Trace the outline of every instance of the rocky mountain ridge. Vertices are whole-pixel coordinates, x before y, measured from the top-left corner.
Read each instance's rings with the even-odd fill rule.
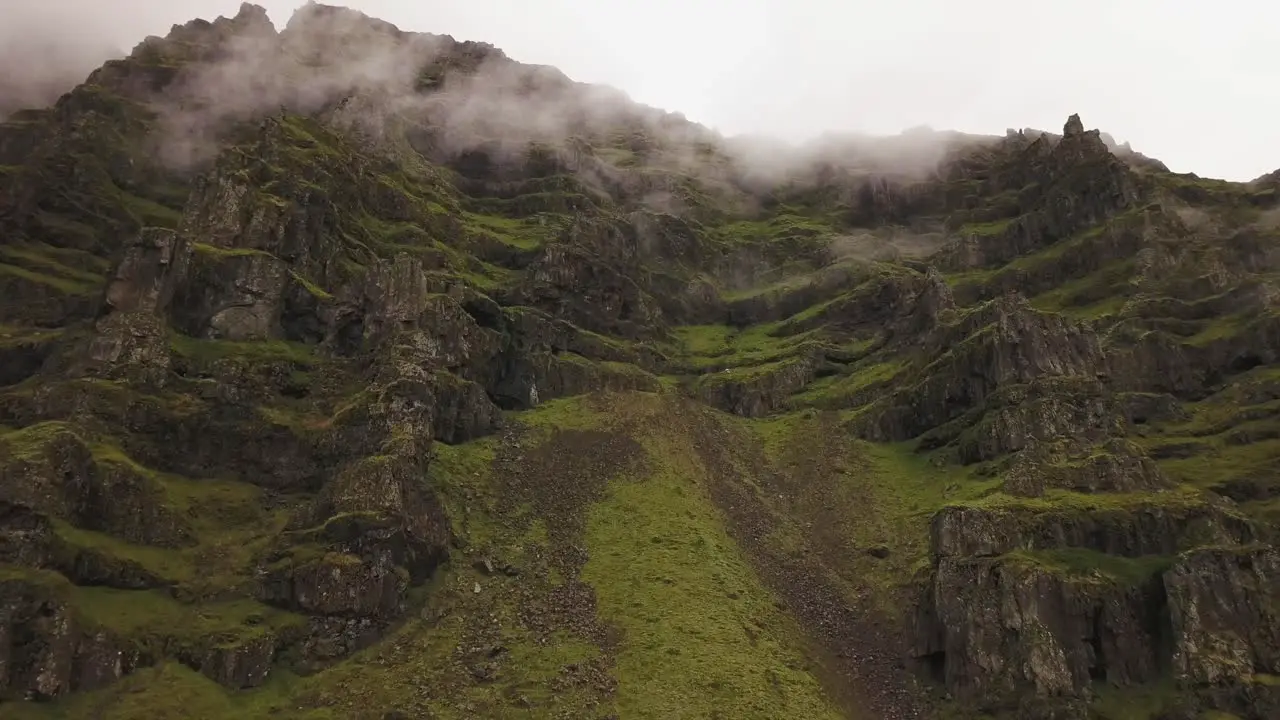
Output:
[[[177,27],[101,68],[50,108],[18,111],[0,125],[0,568],[0,699],[17,717],[477,717],[767,717],[1268,718],[1280,711],[1280,589],[1274,540],[1280,451],[1277,298],[1280,186],[1266,177],[1245,185],[1174,174],[1071,117],[1060,134],[1013,130],[1001,138],[945,134],[879,143],[835,138],[806,155],[744,150],[700,127],[543,68],[517,64],[490,46],[406,32],[349,10],[310,3],[278,33],[260,8]]]

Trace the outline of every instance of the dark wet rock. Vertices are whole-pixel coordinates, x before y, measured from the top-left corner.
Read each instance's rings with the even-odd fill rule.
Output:
[[[1077,548],[1126,557],[1172,554],[1202,544],[1236,544],[1254,539],[1254,531],[1250,523],[1241,516],[1203,500],[1185,500],[1177,504],[1153,500],[1128,506],[1117,504],[1109,507],[1105,498],[1094,507],[1039,512],[1035,505],[956,506],[945,508],[934,516],[931,527],[931,546],[937,558],[990,557],[1020,550],[1051,550]]]
[[[711,374],[699,379],[693,389],[695,396],[713,406],[746,417],[758,417],[775,412],[787,406],[792,395],[814,380],[823,362],[819,356],[809,355],[781,361],[763,366]]]
[[[1217,685],[1247,681],[1253,674],[1277,674],[1280,670],[1280,626],[1274,613],[1275,604],[1280,597],[1280,557],[1272,547],[1253,549],[1203,549],[1184,555],[1163,577],[1175,642],[1172,656],[1174,672],[1180,680],[1197,685]]]
[[[1098,339],[1088,328],[1058,316],[1034,311],[1023,298],[1013,296],[992,301],[952,324],[940,327],[929,342],[938,354],[937,359],[914,374],[914,380],[880,403],[879,411],[870,417],[864,432],[873,439],[903,440],[943,426],[971,409],[982,406],[1001,388],[1055,378],[1091,378],[1104,366]],[[1018,426],[1027,421],[1013,416],[1007,420],[996,419],[997,452],[1013,449],[1020,441],[1007,433],[1028,434],[1028,430]],[[1013,424],[1009,429],[1000,429],[1000,424]],[[982,457],[983,451],[978,449],[975,457]],[[1053,419],[1052,414],[1040,421]]]
[[[1132,587],[1086,576],[1073,577],[1031,562],[991,558],[945,559],[938,565],[921,622],[925,630],[916,654],[930,661],[952,694],[991,710],[1017,708],[1029,695],[1033,702],[1082,700],[1089,698],[1092,681],[1101,680],[1122,686],[1156,679],[1160,673],[1157,650],[1159,583],[1148,582]]]
[[[191,544],[193,533],[186,520],[179,514],[154,476],[125,457],[93,452],[83,440],[65,426],[51,424],[29,428],[26,433],[0,441],[0,486],[7,503],[61,519],[82,527],[118,536],[136,543],[175,547]]]
[[[0,687],[8,693],[27,699],[48,700],[75,691],[89,690],[106,685],[141,665],[149,664],[149,659],[104,633],[91,630],[77,620],[69,606],[50,587],[21,578],[7,576],[0,579]]]

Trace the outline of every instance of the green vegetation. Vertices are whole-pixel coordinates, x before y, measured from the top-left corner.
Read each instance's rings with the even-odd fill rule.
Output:
[[[1155,720],[1165,711],[1172,707],[1178,696],[1176,689],[1170,680],[1146,686],[1127,688],[1119,688],[1109,685],[1101,685],[1096,688],[1097,698],[1092,708],[1102,720]]]
[[[1123,557],[1072,545],[1145,522],[1179,551],[1280,523],[1280,372],[1276,359],[1274,234],[1262,225],[1275,191],[1150,170],[1124,171],[1112,155],[1046,159],[1013,139],[956,144],[935,178],[908,182],[871,177],[839,148],[765,191],[729,151],[677,121],[626,114],[565,143],[514,145],[502,130],[476,121],[477,141],[465,157],[424,125],[436,115],[389,109],[384,127],[359,130],[283,109],[253,123],[229,124],[209,179],[194,184],[157,160],[153,140],[162,134],[135,85],[151,87],[210,53],[199,24],[187,38],[152,42],[67,96],[56,113],[18,113],[0,128],[17,164],[0,167],[0,479],[28,492],[16,559],[0,569],[0,587],[34,594],[79,622],[69,633],[102,633],[103,647],[143,651],[143,666],[119,682],[52,702],[9,705],[16,718],[859,717],[872,712],[849,666],[891,651],[871,645],[943,591],[930,525],[941,511],[974,520],[955,533],[1037,532],[1020,550],[1010,543],[973,561],[1118,601],[1180,560],[1170,555]],[[103,283],[141,227],[182,228],[192,263],[142,268],[130,281],[143,293],[194,277],[252,297],[289,341],[195,338],[212,334],[209,310],[181,291],[148,322],[171,324],[157,354],[143,322],[119,330],[103,304]],[[1153,718],[1191,694],[1170,682],[1116,689],[1097,684],[1099,718]],[[265,686],[229,691],[214,680],[273,650]],[[1159,492],[1082,492],[1070,473],[1121,474]],[[946,652],[983,652],[984,638],[1035,644],[1019,627],[984,628]],[[443,87],[456,65],[481,61],[445,53],[421,73],[423,89]],[[1018,488],[1016,472],[1043,450],[1046,487]],[[978,662],[979,687],[1002,687],[1004,671]],[[540,92],[541,76],[519,79],[520,93]],[[1260,692],[1278,683],[1268,674],[1247,679]]]
[[[97,283],[79,278],[69,278],[64,275],[51,274],[32,270],[12,264],[0,263],[0,288],[8,288],[5,292],[12,295],[27,294],[22,288],[22,283],[27,283],[50,288],[60,293],[83,296],[91,295],[101,290],[101,278],[97,279]]]
[[[1001,234],[1007,231],[1012,224],[1016,221],[1016,218],[1009,218],[987,222],[967,224],[961,227],[958,232],[963,235],[992,236]]]
[[[881,362],[861,363],[850,367],[846,373],[817,380],[800,393],[795,396],[794,402],[797,407],[813,407],[829,409],[839,409],[861,404],[857,400],[865,396],[866,391],[887,385],[907,368],[902,361],[883,361]]]
[[[714,372],[727,369],[733,372],[752,373],[760,366],[783,361],[804,353],[807,335],[776,336],[777,326],[765,324],[740,330],[727,326],[683,326],[674,329],[677,344],[674,350],[680,366],[694,372]]]
[[[1175,559],[1171,557],[1157,556],[1134,558],[1126,558],[1079,548],[1068,548],[1048,551],[1021,551],[1006,555],[1002,559],[1015,565],[1023,565],[1077,578],[1095,579],[1125,586],[1136,586],[1149,581],[1171,566]]]
[[[741,555],[709,496],[706,476],[687,438],[668,431],[644,435],[648,461],[644,475],[614,481],[609,498],[589,511],[586,538],[591,555],[582,576],[595,587],[602,618],[619,626],[624,636],[618,654],[618,709],[623,716],[644,715],[710,717],[718,713],[733,717],[837,717],[823,699],[814,678],[803,670],[794,642],[801,633],[777,608]],[[633,406],[654,405],[653,401],[633,397]]]
[[[171,346],[176,355],[204,364],[210,364],[224,360],[237,360],[249,363],[283,362],[305,367],[315,364],[318,360],[313,348],[300,343],[283,341],[234,341],[197,339],[175,333],[171,337]]]

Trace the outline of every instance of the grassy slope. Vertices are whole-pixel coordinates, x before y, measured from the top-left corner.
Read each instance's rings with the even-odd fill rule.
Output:
[[[281,671],[262,689],[232,694],[176,663],[142,671],[107,689],[46,706],[21,706],[14,717],[243,717],[269,713],[279,717],[346,717],[372,706],[430,712],[436,717],[529,717],[619,712],[625,717],[837,717],[818,656],[799,644],[794,624],[732,536],[709,493],[707,469],[688,438],[660,422],[664,414],[681,411],[673,396],[634,395],[624,398],[591,396],[556,402],[517,417],[539,447],[565,433],[618,432],[642,446],[645,463],[614,472],[606,490],[572,511],[582,525],[574,537],[590,558],[576,572],[594,589],[597,620],[617,642],[601,639],[564,619],[527,622],[520,617],[531,596],[548,605],[567,579],[553,560],[548,527],[566,518],[525,504],[511,506],[510,488],[494,477],[494,462],[518,440],[493,438],[454,447],[441,446],[432,481],[440,487],[469,549],[428,590],[423,611],[377,646],[314,676],[303,678]],[[906,445],[879,445],[850,440],[839,424],[848,412],[801,410],[759,421],[721,416],[715,422],[753,436],[769,461],[764,471],[755,457],[742,460],[751,470],[743,481],[776,518],[769,539],[779,553],[795,557],[815,553],[835,584],[851,599],[870,596],[877,611],[895,612],[896,589],[910,582],[927,557],[927,520],[943,503],[979,500],[998,489],[999,480],[937,463]],[[1208,487],[1268,466],[1270,441],[1239,446],[1223,440],[1237,426],[1238,399],[1213,396],[1194,407],[1190,421],[1158,430],[1156,439],[1197,437],[1213,451],[1162,461],[1177,479]],[[694,372],[730,368],[739,374],[791,357],[802,337],[775,337],[775,324],[738,330],[722,326],[683,328],[677,334],[682,366]],[[814,405],[828,393],[850,393],[892,377],[896,368],[880,362],[856,365],[846,375],[818,381],[797,395],[797,406]],[[311,362],[290,346],[194,343],[179,338],[174,353],[207,361],[243,356]],[[1159,707],[1159,687],[1104,694],[1098,710],[1108,717],[1135,717],[1141,706]],[[192,565],[150,548],[121,547],[119,553],[171,574],[190,574]],[[520,575],[488,574],[470,564],[489,556],[522,568]],[[773,496],[761,489],[767,476],[791,486]],[[70,527],[65,532],[86,544],[111,545]],[[497,655],[477,664],[468,642]],[[473,618],[495,618],[491,627],[476,627]],[[1264,383],[1271,370],[1250,374]],[[1056,564],[1090,560],[1048,558]]]
[[[854,414],[849,401],[892,381],[904,366],[894,359],[862,357],[870,338],[839,338],[839,350],[855,360],[842,373],[817,379],[792,397],[793,411],[759,421],[688,409],[674,395],[589,396],[552,403],[514,418],[526,431],[455,446],[440,446],[430,482],[440,488],[465,548],[423,594],[423,609],[375,647],[308,678],[277,670],[264,688],[232,694],[175,662],[139,672],[108,688],[48,705],[5,708],[16,717],[377,717],[390,708],[434,717],[755,717],[831,717],[858,712],[821,654],[803,645],[796,618],[782,609],[778,578],[765,576],[770,563],[783,560],[815,568],[848,603],[891,615],[900,609],[898,589],[910,583],[927,560],[927,520],[946,502],[998,502],[999,477],[944,464],[906,444],[878,445],[852,440],[841,424]],[[1185,450],[1157,455],[1175,481],[1217,490],[1246,481],[1267,490],[1280,481],[1274,470],[1279,433],[1272,401],[1241,397],[1239,387],[1268,387],[1275,369],[1260,367],[1189,407],[1188,420],[1155,424],[1139,440],[1153,451],[1179,444]],[[254,509],[256,491],[232,480],[158,477],[174,507],[193,509],[197,545],[177,551],[144,547],[68,526],[58,528],[66,542],[130,560],[194,593],[242,581],[216,561],[238,570],[260,535],[283,519]],[[421,177],[397,177],[434,215],[458,218],[465,243],[447,244],[412,225],[358,217],[356,233],[382,253],[442,257],[444,273],[488,292],[510,285],[515,272],[470,254],[486,242],[534,252],[566,221],[565,213],[523,213],[515,203],[446,207]],[[813,319],[821,302],[786,320],[743,328],[704,326],[678,328],[672,353],[678,373],[712,383],[749,379],[784,366],[814,343],[835,342],[820,332],[790,333],[787,325]],[[56,307],[44,314],[61,319],[96,297],[110,265],[101,253],[50,245],[43,234],[0,245],[0,288]],[[157,617],[177,627],[240,633],[255,608],[178,605],[155,594],[79,588],[76,604],[104,627],[144,636]],[[1106,323],[1120,314],[1130,296],[1131,262],[1098,267],[1033,296],[1036,308]],[[803,247],[824,243],[839,227],[830,212],[784,207],[764,219],[730,222],[708,229],[709,238],[726,247],[759,243]],[[283,343],[206,343],[177,338],[173,354],[194,362],[288,362],[303,374],[315,363],[304,349]],[[724,481],[700,444],[721,444],[735,469],[733,490],[754,498],[767,522],[762,546],[746,544],[723,500]],[[1001,272],[1046,273],[1063,254],[1095,237],[1093,231],[1000,268],[949,276],[956,288],[990,286]],[[721,288],[725,301],[783,297],[813,281],[812,267],[781,266],[747,288],[733,282]],[[101,195],[128,212],[115,225],[175,225],[175,210],[103,182]],[[1104,694],[1098,711],[1113,718],[1152,716],[1167,687]],[[91,213],[46,213],[41,221],[49,236],[99,242]],[[19,323],[0,327],[0,347],[43,343],[52,331]],[[1201,321],[1186,343],[1201,343],[1233,330],[1229,322]],[[285,131],[312,144],[330,139],[307,121],[287,119]],[[1280,514],[1272,493],[1245,499],[1246,508],[1272,521]],[[1060,567],[1100,565],[1108,560],[1077,555],[1030,558]],[[103,462],[134,463],[116,448],[98,443],[94,454]],[[616,443],[628,449],[626,464],[597,455]],[[1007,222],[968,226],[969,233],[999,233]],[[592,483],[584,496],[562,482],[567,476]],[[1043,502],[1080,502],[1083,498],[1061,494]],[[144,188],[150,197],[164,199],[163,188]]]
[[[352,717],[372,707],[430,713],[429,717],[584,717],[620,713],[622,717],[701,718],[840,717],[823,693],[796,638],[802,637],[731,537],[707,490],[707,473],[689,437],[662,420],[679,407],[671,395],[633,394],[560,400],[514,418],[529,429],[519,435],[441,448],[435,474],[471,545],[431,587],[424,609],[379,645],[315,676],[300,678],[281,673],[262,689],[231,694],[191,671],[173,664],[144,670],[107,689],[46,706],[22,705],[11,717],[216,718],[266,714],[276,717]],[[517,445],[529,457],[568,438],[590,457],[589,443],[616,436],[638,444],[642,454],[613,476],[575,520],[564,508],[512,504],[496,464]],[[576,523],[588,557],[579,575],[595,592],[595,622],[606,629],[601,643],[579,618],[562,618],[550,603],[573,578],[558,563],[549,537]],[[489,574],[468,562],[488,559],[519,568],[519,575]],[[523,480],[551,484],[572,466],[532,464],[555,473]],[[490,666],[476,662],[468,643],[481,644],[483,657],[499,646]],[[476,682],[475,671],[488,670],[485,682]]]

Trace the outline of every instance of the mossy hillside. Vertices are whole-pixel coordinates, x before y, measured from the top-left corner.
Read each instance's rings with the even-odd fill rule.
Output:
[[[79,292],[99,289],[109,264],[103,259],[89,253],[71,248],[60,248],[42,243],[21,244],[15,243],[0,246],[0,255],[9,266],[23,268],[33,273],[42,273],[60,278],[68,292]]]
[[[796,354],[802,338],[775,336],[776,326],[764,325],[752,327],[745,331],[726,325],[709,325],[705,326],[682,326],[674,329],[675,343],[672,349],[675,356],[682,359],[681,365],[695,371],[716,371],[726,369],[744,368],[776,361]]]
[[[117,502],[140,503],[138,512],[161,518],[172,518],[181,534],[181,543],[167,546],[145,545],[102,532],[83,529],[55,517],[53,526],[63,567],[75,568],[77,556],[89,553],[118,583],[138,572],[187,603],[249,592],[252,584],[252,566],[257,554],[263,552],[274,535],[283,527],[286,513],[263,510],[262,490],[244,483],[212,478],[190,479],[146,468],[108,442],[90,441],[87,445],[97,472],[111,473],[113,467],[121,469],[139,489],[128,498],[117,498]],[[44,463],[56,442],[85,440],[67,423],[50,422],[0,434],[5,457],[19,462]]]
[[[95,304],[105,284],[106,261],[89,252],[39,243],[14,242],[0,246],[0,295],[12,298],[24,298],[23,302],[6,303],[0,311],[0,321],[48,326],[60,325],[71,319],[85,315]]]
[[[1172,286],[1181,278],[1198,270],[1194,263],[1181,265],[1172,273],[1165,271],[1155,284],[1148,279],[1140,288],[1136,281],[1140,273],[1133,257],[1142,249],[1176,256],[1203,245],[1206,253],[1216,255],[1214,244],[1182,238],[1189,232],[1174,208],[1158,204],[1136,207],[1046,246],[1018,256],[1004,264],[978,269],[952,269],[945,276],[961,303],[970,303],[990,298],[1014,289],[1033,299],[1033,304],[1048,310],[1070,312],[1094,320],[1118,313],[1127,299],[1160,291],[1162,286]]]
[[[877,392],[891,384],[897,377],[907,369],[907,364],[899,360],[885,360],[877,362],[870,358],[867,362],[859,362],[848,365],[838,374],[818,379],[795,396],[793,402],[796,407],[812,407],[822,409],[845,409],[859,407],[872,400]]]
[[[86,251],[107,260],[120,240],[145,225],[174,226],[187,193],[183,180],[161,169],[147,135],[155,123],[154,113],[139,99],[126,96],[115,89],[92,82],[75,89],[61,100],[61,112],[41,118],[42,130],[17,173],[6,175],[0,182],[8,181],[11,196],[19,199],[16,214],[7,219],[5,230],[29,241]]]
[[[784,481],[780,495],[767,495],[769,503],[792,529],[784,529],[778,540],[819,553],[829,569],[854,593],[869,594],[878,610],[895,617],[902,609],[903,593],[912,587],[916,573],[927,566],[930,554],[929,525],[934,513],[951,502],[976,501],[998,490],[1000,480],[978,475],[973,468],[956,468],[939,461],[935,454],[916,452],[912,443],[880,444],[851,440],[837,412],[808,409],[773,418],[745,422]]]
[[[67,608],[79,631],[88,634],[103,633],[119,648],[145,658],[171,657],[195,664],[211,650],[236,647],[262,639],[275,643],[301,632],[305,624],[304,618],[248,600],[232,600],[194,605],[177,601],[165,590],[122,590],[103,587],[85,587],[74,585],[57,573],[3,565],[0,569],[0,583],[21,585],[33,589]]]
[[[435,717],[523,717],[542,714],[578,715],[587,711],[710,717],[729,710],[734,717],[836,717],[795,639],[798,635],[737,547],[707,490],[708,477],[688,434],[664,422],[674,397],[631,394],[558,400],[511,418],[527,430],[507,439],[491,438],[455,446],[437,445],[431,472],[467,550],[427,589],[424,609],[376,646],[315,675],[302,679],[277,670],[264,688],[232,693],[173,665],[139,672],[114,686],[46,706],[19,706],[17,717],[80,717],[92,712],[108,717],[238,717],[268,713],[282,717],[348,717],[370,707],[410,712],[430,710]],[[548,525],[557,519],[543,499],[527,504],[512,496],[495,458],[514,452],[535,456],[542,445],[555,445],[586,433],[625,434],[643,446],[646,459],[630,474],[618,475],[578,520],[587,557],[581,576],[593,590],[598,621],[609,630],[604,646],[583,638],[578,621],[558,616],[548,601],[572,585],[554,558],[560,550],[549,544]],[[164,698],[181,687],[193,703],[171,707]],[[104,612],[126,629],[131,621],[105,606]]]
[[[998,244],[1037,207],[1038,189],[998,177],[1012,159],[981,153],[938,199],[929,185],[783,191],[745,212],[741,188],[666,162],[679,155],[648,132],[635,132],[597,155],[624,172],[606,192],[550,167],[503,187],[427,161],[398,137],[393,153],[372,152],[323,121],[286,112],[234,139],[224,175],[253,189],[250,205],[279,219],[307,214],[331,233],[306,251],[254,245],[272,233],[245,233],[234,248],[210,234],[193,247],[201,267],[231,266],[258,252],[289,263],[289,280],[329,309],[378,268],[419,263],[436,293],[466,284],[507,305],[531,264],[572,238],[570,214],[623,227],[625,212],[643,204],[624,189],[638,178],[689,217],[698,260],[661,257],[620,265],[596,236],[577,244],[572,278],[596,278],[595,269],[620,271],[650,294],[696,281],[715,292],[672,343],[662,343],[666,388],[689,375],[690,385],[762,388],[773,392],[766,421],[706,420],[668,396],[628,395],[642,412],[601,399],[562,401],[512,419],[524,429],[467,445],[437,446],[429,484],[440,489],[458,540],[455,561],[431,587],[417,590],[407,623],[376,646],[309,679],[278,673],[270,687],[240,696],[197,690],[198,682],[163,669],[146,675],[162,687],[186,687],[221,711],[342,714],[374,706],[462,717],[618,711],[720,705],[745,716],[820,712],[812,689],[828,668],[808,665],[786,617],[771,610],[762,558],[815,569],[855,608],[865,598],[891,616],[916,573],[927,568],[929,519],[948,504],[963,503],[1026,515],[1113,515],[1166,504],[1175,510],[1189,493],[1096,498],[1057,491],[1029,501],[1000,494],[1000,465],[953,466],[948,453],[852,441],[849,432],[876,398],[939,373],[966,371],[963,360],[930,366],[907,349],[915,339],[866,303],[881,289],[899,289],[907,311],[924,265],[832,259],[832,247],[853,220],[916,222],[949,208],[951,233]],[[312,442],[371,398],[347,367],[313,346],[280,342],[229,343],[175,336],[170,344],[175,375],[165,392],[129,403],[182,404],[185,412],[229,412],[231,422]],[[1112,220],[965,280],[960,306],[1018,288],[1039,308],[1111,325],[1135,298],[1182,295],[1178,283],[1135,288],[1140,273],[1132,217]],[[280,501],[238,485],[151,473],[171,505],[193,516],[197,548],[224,553],[205,588],[190,584],[195,557],[59,526],[64,543],[79,551],[96,544],[201,598],[220,587],[241,594],[243,573],[282,518],[251,506]],[[60,238],[21,231],[27,255],[3,259],[46,280],[85,281],[104,268],[45,250],[60,245],[97,248],[105,221],[50,212]],[[175,225],[173,196],[157,178],[131,178],[118,167],[91,191],[122,208],[125,224]],[[1128,582],[1151,566],[1072,550],[1004,558],[1076,576],[1097,568],[1111,580]],[[1208,357],[1261,330],[1250,314],[1216,325],[1215,311],[1178,326],[1173,336]],[[1215,453],[1266,446],[1257,417],[1212,440]],[[117,424],[94,449],[146,446],[151,425]],[[531,619],[521,609],[559,604],[579,611],[584,579],[596,604],[580,618]],[[1185,271],[1205,256],[1182,262],[1176,280],[1205,298],[1214,278]],[[653,348],[639,342],[596,337],[628,361]],[[955,326],[952,347],[991,340],[991,329]],[[623,362],[598,377],[620,378],[656,386],[657,381]],[[85,98],[127,129],[135,126],[127,108],[112,116],[111,98]],[[765,517],[767,545],[754,545],[742,522]],[[637,466],[600,460],[601,447],[644,458]],[[707,447],[722,446],[734,473],[712,463]],[[665,590],[688,588],[687,608],[673,606]],[[754,515],[735,514],[725,497],[746,498]],[[1143,328],[1178,317],[1131,313]],[[560,363],[601,367],[600,359],[566,355]],[[653,418],[684,424],[694,443]],[[798,380],[781,388],[768,380],[794,371]],[[83,310],[55,308],[53,326]],[[99,399],[79,409],[113,417]],[[1191,475],[1202,470],[1188,466],[1178,480],[1208,488]],[[760,438],[765,460],[754,456],[749,438]],[[653,616],[687,632],[677,639]],[[48,405],[31,388],[29,407]],[[807,405],[831,412],[788,412]],[[511,467],[532,468],[522,481]]]
[[[1274,499],[1280,478],[1275,469],[1280,453],[1280,377],[1274,367],[1261,367],[1234,377],[1218,392],[1200,401],[1185,405],[1184,417],[1154,422],[1143,428],[1138,441],[1151,452],[1165,472],[1179,481],[1210,490],[1236,500],[1246,512],[1256,513],[1268,528],[1280,514]]]
[[[48,344],[53,342],[63,335],[65,328],[34,328],[11,325],[0,325],[0,351],[17,349],[26,346],[39,346]]]
[[[618,709],[623,715],[653,713],[670,716],[687,712],[706,717],[718,712],[736,717],[835,717],[797,656],[793,638],[799,634],[773,604],[727,531],[706,489],[705,469],[700,467],[688,436],[653,428],[643,441],[651,463],[645,476],[616,480],[609,499],[589,511],[586,538],[592,555],[584,569],[584,578],[596,588],[600,614],[623,629],[624,641],[618,655]],[[660,399],[636,398],[631,401],[660,417],[663,405]],[[678,593],[680,603],[669,602]]]
[[[61,720],[65,718],[99,718],[117,720],[156,718],[211,720],[264,716],[283,705],[282,694],[271,694],[283,682],[281,678],[274,678],[264,690],[230,695],[221,686],[199,673],[178,663],[169,662],[154,667],[140,669],[104,690],[76,695],[55,704],[19,703],[6,708],[18,720]],[[297,717],[309,720],[330,720],[338,716],[327,710],[298,711]]]
[[[444,172],[423,163],[398,163],[390,157],[355,146],[348,138],[315,119],[285,112],[269,121],[266,129],[255,134],[246,129],[241,143],[222,155],[221,174],[253,186],[256,203],[285,212],[308,205],[325,207],[334,228],[326,241],[332,245],[311,251],[323,266],[292,268],[314,295],[324,299],[342,283],[365,272],[379,257],[389,261],[406,254],[422,259],[427,270],[440,271],[445,278],[457,278],[490,291],[512,284],[513,276],[502,264],[527,262],[527,255],[565,223],[558,217],[541,216],[525,220],[462,210],[466,197],[453,186]],[[259,249],[236,247],[231,252]]]
[[[888,562],[877,560],[866,552],[862,552],[858,562],[853,562],[849,566],[870,565],[870,584],[883,588],[891,588],[900,587],[905,582],[904,578],[909,577],[909,569],[918,568],[918,563],[921,556],[919,549],[924,544],[916,544],[915,549],[908,548],[901,552],[901,560],[910,562],[903,562],[899,569],[894,567],[896,560]],[[906,518],[906,523],[912,530],[906,537],[920,538],[923,543],[923,534],[924,522],[929,514],[928,509],[935,509],[938,505],[938,496],[933,494],[936,488],[928,487],[917,487],[920,497],[916,497],[914,492],[906,492],[904,496],[899,492],[886,492],[887,503],[901,503],[900,507],[919,507],[923,509],[913,514],[900,515],[900,518]],[[264,347],[264,359],[273,359],[277,356],[279,360],[293,361],[287,351],[277,351],[269,347]],[[852,546],[859,547],[863,550],[879,547],[879,543],[870,541],[869,537],[864,539],[860,538]],[[902,477],[894,474],[893,466],[897,465],[902,460],[891,460],[886,463],[889,477]],[[484,702],[489,702],[487,693],[481,692],[475,696],[481,699],[476,701],[476,707],[484,707]],[[955,493],[957,488],[951,487],[953,483],[946,483],[942,494],[945,498],[948,492]],[[964,492],[984,492],[979,483],[972,486],[964,486],[974,488]],[[887,549],[891,552],[890,559],[897,557],[896,549],[891,542]],[[592,652],[587,652],[583,655],[575,656],[590,659],[599,656]],[[531,667],[539,667],[539,662],[535,660],[527,660],[527,664]],[[539,688],[546,678],[532,682],[532,687]],[[572,643],[567,641],[563,643],[557,643],[557,647],[565,646],[572,647]],[[344,685],[348,692],[357,684]],[[252,351],[257,348],[242,348],[238,349]],[[533,693],[531,697],[536,697],[537,691],[529,691]],[[760,343],[760,345],[766,345],[773,340]],[[750,346],[753,353],[758,346]],[[517,656],[517,652],[513,652],[512,657]],[[467,586],[463,584],[463,592]],[[911,459],[908,464],[915,461]],[[745,366],[750,369],[750,364]],[[909,456],[911,452],[905,452]]]

